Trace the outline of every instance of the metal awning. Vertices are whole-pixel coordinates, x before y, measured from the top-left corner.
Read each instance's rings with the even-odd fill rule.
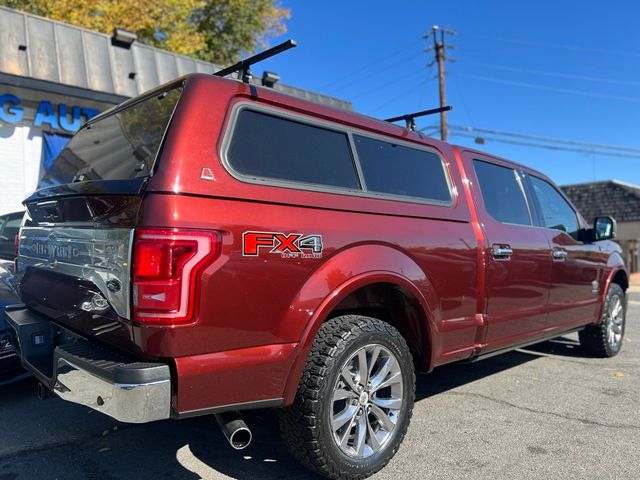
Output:
[[[55,84],[120,97],[132,97],[184,74],[193,73],[212,73],[219,68],[213,64],[172,53],[135,42],[129,47],[114,45],[110,36],[48,19],[0,7],[0,70],[1,80],[6,83],[16,83],[11,79],[30,79],[40,82],[51,82]],[[351,103],[332,97],[277,83],[276,89],[301,98],[344,109],[352,110]]]

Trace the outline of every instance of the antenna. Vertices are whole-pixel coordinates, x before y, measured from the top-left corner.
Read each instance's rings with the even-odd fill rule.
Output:
[[[441,107],[412,113],[386,119],[383,121],[390,122],[396,122],[402,120],[406,121],[406,128],[412,131],[416,131],[416,127],[415,118],[434,114],[439,113],[446,111],[452,110],[453,106],[445,106]]]
[[[240,72],[241,78],[244,83],[249,83],[252,77],[251,68],[250,70],[251,65],[259,62],[297,46],[296,42],[294,40],[290,39],[276,46],[255,55],[247,59],[239,61],[235,64],[217,71],[212,75],[223,77],[235,72]]]

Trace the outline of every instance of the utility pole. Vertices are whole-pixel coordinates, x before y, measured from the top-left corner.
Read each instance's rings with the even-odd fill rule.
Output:
[[[446,107],[446,102],[445,72],[444,65],[445,60],[454,60],[446,57],[446,48],[454,48],[454,45],[447,45],[445,39],[445,35],[452,35],[456,33],[452,30],[446,29],[440,29],[437,25],[433,25],[430,33],[424,36],[423,39],[433,38],[433,45],[425,49],[426,52],[433,50],[436,58],[427,66],[431,66],[437,63],[439,86],[439,95],[440,107]],[[440,128],[441,140],[446,141],[448,134],[446,114],[446,110],[440,111]]]

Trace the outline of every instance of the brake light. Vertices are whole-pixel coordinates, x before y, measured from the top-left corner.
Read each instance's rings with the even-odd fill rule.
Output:
[[[215,232],[161,229],[141,229],[136,231],[133,250],[133,307],[134,319],[142,323],[168,325],[188,322],[192,320],[197,300],[197,293],[200,274],[219,254],[219,234]]]
[[[17,257],[19,254],[19,234],[16,234],[14,240],[14,257]]]

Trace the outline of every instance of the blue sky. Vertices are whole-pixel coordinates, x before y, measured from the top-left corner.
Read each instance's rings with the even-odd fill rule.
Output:
[[[438,106],[436,67],[427,68],[434,55],[423,51],[431,42],[421,39],[434,23],[458,32],[449,40],[457,47],[449,53],[457,60],[447,65],[447,100],[455,109],[449,113],[449,122],[454,125],[581,141],[640,149],[640,4],[631,0],[614,2],[539,0],[534,2],[490,1],[329,1],[280,0],[291,12],[287,34],[271,41],[272,45],[286,38],[298,40],[298,48],[265,62],[254,70],[268,69],[280,73],[283,82],[352,101],[355,111],[382,118]],[[613,178],[640,185],[640,158],[621,158],[536,148],[488,141],[483,146],[475,145],[473,138],[451,136],[450,142],[476,147],[539,169],[561,184],[586,182]],[[418,120],[418,129],[437,124],[437,115]]]

